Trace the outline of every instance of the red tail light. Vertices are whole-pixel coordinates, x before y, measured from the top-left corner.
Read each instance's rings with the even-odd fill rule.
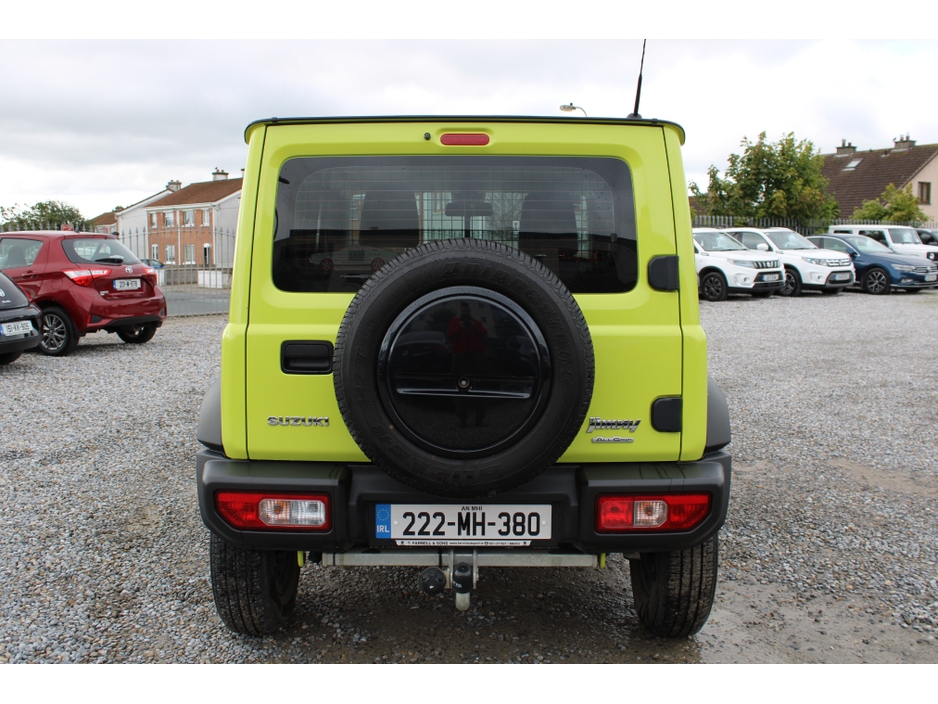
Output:
[[[445,134],[441,136],[441,143],[444,145],[466,145],[481,146],[488,145],[490,140],[488,134]]]
[[[660,495],[606,495],[597,497],[595,515],[595,530],[600,533],[616,533],[646,531],[686,531],[698,525],[709,515],[711,503],[711,494],[664,494]]]
[[[331,527],[329,496],[324,494],[263,493],[259,492],[227,491],[218,491],[215,496],[216,509],[221,516],[234,527],[245,530],[279,530],[328,531]]]
[[[63,273],[77,285],[85,287],[90,287],[95,279],[110,274],[110,270],[104,269],[98,269],[90,270],[87,269],[83,270],[64,270]]]

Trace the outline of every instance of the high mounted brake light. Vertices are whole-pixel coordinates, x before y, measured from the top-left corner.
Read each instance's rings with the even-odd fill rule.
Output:
[[[489,144],[490,139],[487,134],[467,134],[445,134],[441,136],[441,144],[446,145],[462,145],[483,146]]]
[[[216,509],[221,516],[234,527],[244,530],[281,530],[328,531],[331,527],[328,495],[322,494],[309,495],[303,494],[230,491],[218,491],[215,496]]]
[[[660,495],[604,495],[597,497],[595,515],[595,530],[599,533],[621,533],[643,531],[686,531],[698,525],[709,515],[711,503],[711,494],[664,494]]]

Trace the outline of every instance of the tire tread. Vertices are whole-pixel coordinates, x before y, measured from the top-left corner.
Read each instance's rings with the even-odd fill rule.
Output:
[[[686,637],[699,631],[707,621],[712,607],[716,587],[718,566],[718,537],[714,536],[699,545],[687,550],[680,550],[663,553],[644,553],[639,560],[630,560],[630,571],[635,607],[643,626],[657,636],[671,638]],[[654,561],[656,579],[647,592],[641,574],[644,560]]]

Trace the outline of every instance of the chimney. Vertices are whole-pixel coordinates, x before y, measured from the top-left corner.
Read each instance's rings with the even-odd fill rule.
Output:
[[[171,180],[166,185],[166,189],[170,190],[171,192],[175,192],[179,190],[181,186],[181,182],[177,180]]]
[[[216,167],[216,168],[212,175],[213,177],[213,181],[227,180],[228,176],[228,173]]]
[[[845,157],[852,156],[856,152],[856,148],[850,143],[849,143],[844,139],[841,146],[837,147],[835,157]]]
[[[909,132],[904,136],[900,136],[898,139],[894,140],[894,151],[905,151],[909,150],[914,147],[916,142],[910,138]]]

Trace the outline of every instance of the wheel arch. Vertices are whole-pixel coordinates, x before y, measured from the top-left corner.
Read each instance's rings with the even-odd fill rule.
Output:
[[[707,393],[707,431],[705,449],[705,453],[716,451],[731,443],[731,430],[729,409],[725,396],[712,378],[708,376]]]
[[[209,386],[203,398],[199,414],[197,436],[199,442],[209,448],[218,451],[223,452],[221,425],[221,379],[216,379]]]

